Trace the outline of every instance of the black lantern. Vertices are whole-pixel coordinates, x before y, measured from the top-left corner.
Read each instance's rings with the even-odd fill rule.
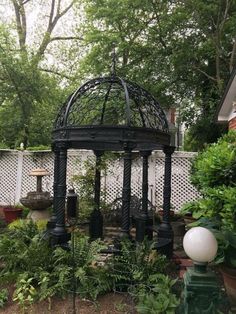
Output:
[[[72,187],[71,189],[69,189],[67,196],[67,218],[69,223],[72,224],[76,222],[77,218],[77,195]]]

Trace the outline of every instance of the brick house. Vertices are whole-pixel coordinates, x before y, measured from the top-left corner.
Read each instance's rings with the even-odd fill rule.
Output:
[[[185,128],[183,123],[180,123],[178,118],[179,114],[178,109],[172,107],[168,109],[164,109],[168,123],[170,133],[171,137],[171,145],[175,146],[176,148],[176,150],[181,150],[182,146],[183,146],[184,134]]]
[[[215,118],[218,123],[228,123],[229,130],[230,129],[235,129],[236,131],[236,68],[235,68],[231,75],[225,90],[224,94],[220,103],[217,109]]]

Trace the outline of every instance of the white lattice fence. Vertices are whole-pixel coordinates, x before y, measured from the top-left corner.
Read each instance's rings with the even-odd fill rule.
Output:
[[[117,198],[122,197],[123,174],[123,160],[124,159],[120,158],[115,161],[116,162],[112,161],[108,162],[108,168],[107,175],[102,177],[102,187],[106,189],[105,194],[105,199],[107,203],[111,203]],[[136,196],[141,197],[142,193],[142,164],[140,159],[134,157],[132,163],[132,171],[131,190],[131,194]]]
[[[189,172],[191,165],[191,159],[197,154],[193,153],[181,152],[175,152],[172,157],[172,166],[171,189],[172,190],[171,197],[171,204],[175,210],[179,210],[183,204],[189,201],[196,199],[199,195],[197,191],[194,186],[190,183],[189,178]],[[163,202],[163,195],[164,173],[164,154],[157,152],[155,154],[155,204],[161,207]]]
[[[54,157],[52,152],[48,151],[37,152],[3,151],[0,151],[0,204],[8,203],[19,202],[20,197],[26,196],[27,192],[36,190],[36,178],[29,176],[30,171],[35,168],[45,168],[50,172],[50,176],[43,178],[43,189],[52,192],[53,186],[53,167]],[[172,198],[171,202],[177,211],[183,203],[197,198],[198,194],[194,187],[189,183],[189,172],[191,159],[195,155],[192,153],[187,153],[177,152],[173,154],[172,173]],[[153,204],[162,206],[163,201],[164,158],[164,156],[161,152],[154,152],[149,160],[149,199]],[[119,158],[108,162],[108,168],[106,174],[102,173],[102,187],[105,192],[104,195],[106,203],[110,203],[122,195],[123,172],[123,159]],[[71,186],[73,176],[80,173],[84,173],[83,162],[94,155],[89,151],[80,151],[68,150],[67,171],[67,187]],[[132,194],[141,197],[142,183],[142,160],[135,155],[132,164]]]
[[[17,180],[18,172],[17,174],[18,167],[18,163],[19,155],[17,151],[10,152],[8,151],[0,151],[0,204],[9,203],[14,203],[15,199],[15,195],[17,191]]]

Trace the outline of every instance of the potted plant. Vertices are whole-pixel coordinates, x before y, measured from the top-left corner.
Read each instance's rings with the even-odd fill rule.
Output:
[[[15,204],[17,205],[6,205],[3,207],[3,211],[5,218],[5,222],[6,220],[7,224],[11,223],[13,221],[22,217],[22,213],[23,209],[21,205]]]
[[[236,231],[225,230],[225,231],[220,232],[216,235],[218,242],[219,248],[219,252],[217,255],[215,262],[220,265],[220,270],[224,281],[224,285],[230,302],[232,306],[236,306]]]
[[[186,226],[183,215],[180,213],[176,213],[172,216],[171,217],[171,224],[174,235],[174,237],[183,237],[186,231],[185,228]]]

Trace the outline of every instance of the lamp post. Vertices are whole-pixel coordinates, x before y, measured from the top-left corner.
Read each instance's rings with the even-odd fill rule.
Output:
[[[196,227],[190,229],[185,235],[183,241],[183,246],[186,253],[194,262],[194,267],[189,267],[184,276],[184,291],[183,295],[184,299],[182,313],[187,314],[212,314],[217,313],[220,299],[220,291],[215,274],[207,268],[208,263],[212,261],[216,255],[218,246],[215,238],[212,232],[205,228],[201,227]]]

